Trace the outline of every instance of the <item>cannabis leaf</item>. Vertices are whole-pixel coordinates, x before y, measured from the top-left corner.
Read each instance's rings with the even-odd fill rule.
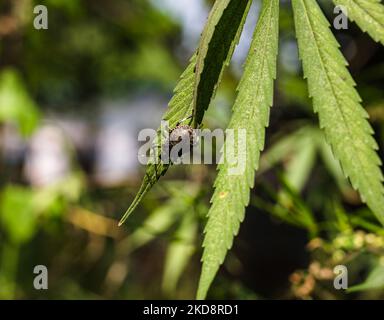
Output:
[[[363,283],[348,288],[348,293],[359,291],[372,290],[376,290],[384,288],[384,266],[379,264],[370,272],[370,273],[367,278]]]
[[[384,6],[380,4],[381,0],[333,0],[335,5],[344,6],[347,10],[347,16],[351,21],[355,21],[358,25],[363,31],[368,33],[376,42],[381,42],[384,46]]]
[[[175,89],[174,95],[169,104],[168,109],[163,118],[168,122],[169,128],[174,128],[180,120],[193,114],[194,110],[199,110],[198,117],[194,116],[194,126],[196,127],[201,123],[204,112],[208,106],[217,86],[220,81],[223,69],[231,58],[233,51],[239,40],[250,4],[250,0],[229,0],[216,2],[209,17],[206,25],[198,52],[191,59],[190,63],[182,75],[180,80]],[[163,175],[166,173],[170,165],[157,160],[156,154],[160,154],[162,146],[162,133],[160,128],[155,139],[155,149],[152,153],[151,160],[147,166],[145,175],[140,188],[133,201],[121,219],[118,225],[122,225],[137,206],[145,195],[159,179]],[[202,108],[194,108],[194,96],[196,93],[195,87],[200,84],[198,91],[205,91],[201,104],[199,99],[198,105]],[[197,74],[199,74],[199,80],[197,80]],[[223,7],[223,3],[228,4]]]
[[[174,95],[170,102],[167,110],[164,116],[164,120],[168,121],[169,128],[175,127],[178,121],[184,118],[189,114],[191,114],[193,109],[192,105],[193,97],[193,87],[195,75],[194,72],[196,57],[194,54],[188,66],[181,76],[180,80],[174,91]],[[151,155],[150,160],[147,166],[145,175],[140,188],[133,201],[119,222],[119,226],[122,225],[137,206],[145,195],[165,172],[167,171],[170,165],[156,160],[156,153],[154,150]],[[157,136],[154,141],[157,146],[157,153],[160,154],[161,144],[161,129],[158,129]]]
[[[264,0],[262,11],[254,35],[242,78],[238,88],[238,94],[233,109],[233,113],[228,129],[234,129],[235,135],[235,154],[239,154],[239,159],[244,159],[245,171],[240,174],[231,174],[231,164],[225,159],[223,164],[219,165],[219,172],[215,184],[215,191],[212,198],[212,205],[208,214],[208,220],[205,231],[202,273],[197,294],[197,299],[202,299],[206,296],[208,289],[225,257],[227,251],[232,246],[233,238],[238,232],[240,223],[244,218],[245,207],[249,202],[249,188],[253,188],[255,171],[258,166],[260,152],[264,146],[265,128],[268,124],[269,116],[269,108],[272,104],[273,96],[273,80],[276,75],[276,61],[278,42],[278,0]],[[240,131],[246,129],[246,141],[245,145],[238,141]],[[232,147],[228,137],[223,149],[225,150],[227,146]]]
[[[204,298],[238,231],[250,198],[249,191],[254,185],[255,171],[259,165],[260,153],[264,147],[265,129],[269,121],[269,111],[273,98],[273,80],[276,75],[276,61],[278,41],[279,0],[263,0],[262,10],[256,27],[233,109],[233,113],[228,129],[233,129],[234,134],[230,140],[228,134],[223,150],[225,154],[224,163],[220,164],[205,232],[202,270],[197,295],[198,300]],[[380,221],[384,225],[384,193],[383,178],[380,168],[381,162],[376,153],[377,145],[372,135],[373,131],[367,120],[368,116],[361,104],[361,99],[354,88],[355,84],[346,67],[347,63],[338,49],[338,44],[329,29],[329,25],[315,0],[292,0],[296,32],[299,44],[300,57],[303,62],[304,75],[308,82],[309,96],[313,99],[314,109],[319,116],[320,124],[336,158],[340,161],[342,170]],[[240,36],[252,0],[217,0],[210,14],[198,48],[175,89],[175,93],[164,116],[172,130],[181,119],[193,115],[191,122],[194,128],[199,126],[220,82],[224,68],[229,62]],[[347,7],[349,17],[376,40],[384,43],[384,7],[376,0],[334,0],[335,4]],[[286,191],[277,198],[280,202],[295,200],[294,191],[300,190],[307,177],[314,160],[315,144],[308,135],[304,147],[288,168]],[[148,191],[168,169],[170,164],[148,162],[145,178],[138,193],[119,224],[123,223]],[[166,283],[172,276],[172,270],[176,267],[178,277],[186,264],[187,259],[180,259],[175,266],[169,264],[164,277]],[[152,153],[156,161],[162,147],[162,132],[159,128]],[[186,226],[179,231],[188,240],[196,228],[185,216]],[[186,248],[192,249],[188,243],[175,242],[169,256],[177,255]],[[313,231],[310,211],[301,204],[305,224]],[[227,150],[232,148],[237,164],[228,159]],[[303,173],[299,170],[304,164],[308,167]],[[234,173],[234,168],[241,166],[243,170]],[[164,289],[170,290],[175,287],[175,283]],[[293,187],[292,192],[287,187]]]
[[[303,62],[304,74],[308,81],[309,93],[313,100],[315,112],[319,114],[320,126],[325,132],[326,138],[336,157],[340,161],[345,175],[350,178],[353,187],[359,191],[362,199],[375,214],[382,224],[384,224],[384,196],[383,177],[379,167],[381,162],[375,151],[378,147],[372,135],[373,131],[367,120],[368,115],[360,104],[361,100],[358,94],[354,88],[355,84],[346,67],[347,63],[338,48],[337,42],[329,29],[329,24],[315,0],[292,0],[300,56]]]
[[[220,79],[223,71],[223,66],[228,65],[235,47],[234,43],[237,44],[239,40],[251,2],[248,0],[223,0],[216,1],[212,9],[205,28],[202,34],[198,50],[198,54],[196,66],[196,72],[194,98],[194,124],[196,128],[201,123],[204,113],[208,107],[218,84],[218,79]]]

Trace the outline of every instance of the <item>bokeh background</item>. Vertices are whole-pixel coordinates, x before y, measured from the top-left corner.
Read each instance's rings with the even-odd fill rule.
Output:
[[[196,46],[213,1],[197,0],[40,0],[0,0],[0,299],[121,299],[194,298],[200,270],[201,242],[216,170],[214,166],[195,165],[172,168],[147,196],[126,224],[119,228],[117,223],[138,189],[145,168],[137,162],[137,133],[144,128],[157,128],[179,76]],[[312,110],[298,57],[290,1],[281,1],[280,42],[275,98],[266,144],[245,220],[231,250],[210,291],[209,298],[246,299],[384,299],[384,230],[347,182],[318,128],[318,121]],[[333,30],[347,59],[375,131],[382,160],[384,147],[384,49],[350,22],[348,30]],[[225,128],[230,116],[235,93],[261,4],[256,0],[250,11],[240,43],[203,124],[209,128]],[[361,285],[348,293],[333,288],[333,267],[339,264],[348,265],[350,286]],[[48,8],[49,30],[33,29],[33,7],[43,3]],[[34,290],[33,267],[44,264],[49,270],[49,290]],[[331,1],[319,1],[330,21],[334,18]]]

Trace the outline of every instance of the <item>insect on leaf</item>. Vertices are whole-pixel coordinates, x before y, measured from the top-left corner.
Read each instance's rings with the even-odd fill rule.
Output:
[[[178,121],[187,115],[192,113],[193,90],[194,76],[195,78],[194,70],[196,58],[194,54],[188,66],[181,76],[180,80],[174,91],[174,95],[169,104],[168,109],[164,116],[164,120],[168,121],[169,127],[175,127]],[[128,217],[134,210],[140,202],[144,196],[168,169],[170,164],[159,161],[150,161],[147,165],[146,172],[140,188],[133,201],[121,219],[118,225],[122,225]],[[161,129],[158,129],[157,137],[153,140],[158,144],[157,150],[160,151],[161,147],[160,141],[162,141],[161,136]],[[151,160],[155,160],[157,159],[151,158]]]
[[[194,102],[195,86],[200,82],[196,80],[196,74],[202,74],[202,80],[206,79],[205,74],[210,71],[209,80],[209,87],[200,87],[197,91],[204,90],[204,101],[208,101],[204,110],[200,112],[198,120],[195,124],[196,128],[201,123],[203,115],[213,95],[220,80],[223,69],[226,65],[225,61],[229,61],[238,42],[250,4],[250,0],[232,0],[228,10],[221,8],[223,2],[228,2],[228,0],[223,1],[217,1],[208,20],[205,30],[209,29],[210,31],[204,31],[201,42],[205,44],[200,46],[198,58],[196,54],[192,56],[190,63],[182,75],[180,80],[175,89],[174,95],[163,118],[168,124],[169,128],[174,128],[180,120],[194,114]],[[137,206],[145,195],[152,187],[167,171],[171,165],[160,161],[150,161],[147,166],[145,175],[140,188],[133,201],[121,219],[118,225],[122,225]],[[158,155],[161,151],[161,129],[159,129],[155,140]],[[207,53],[203,53],[208,51],[207,59],[206,58],[203,65],[200,61],[198,72],[196,63],[197,59],[202,59]],[[222,60],[218,60],[217,57],[212,57],[212,50],[217,50]],[[224,37],[221,33],[224,29],[226,33]],[[238,2],[242,5],[232,5]],[[152,160],[158,160],[153,157]]]

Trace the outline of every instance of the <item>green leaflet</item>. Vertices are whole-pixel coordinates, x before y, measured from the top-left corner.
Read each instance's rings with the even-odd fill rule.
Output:
[[[279,0],[265,0],[255,32],[245,67],[244,73],[238,88],[238,95],[233,108],[233,114],[228,129],[234,129],[236,139],[240,130],[246,129],[246,149],[241,149],[241,143],[235,143],[235,153],[243,151],[239,158],[243,158],[245,162],[245,172],[237,175],[230,174],[231,164],[225,159],[223,164],[219,165],[219,172],[215,184],[215,191],[211,200],[212,204],[208,214],[208,221],[205,229],[204,250],[202,259],[203,263],[197,296],[198,299],[204,299],[219,267],[223,262],[228,249],[232,246],[233,238],[238,232],[240,223],[244,218],[245,207],[249,202],[249,190],[254,184],[255,170],[258,166],[260,152],[264,146],[265,128],[268,124],[269,118],[269,108],[272,104],[273,96],[273,80],[276,75],[276,61],[278,42],[278,22]],[[224,148],[231,146],[231,142],[227,139]]]
[[[348,17],[351,21],[355,21],[360,28],[361,29],[369,34],[376,42],[381,42],[384,46],[384,7],[381,3],[380,4],[381,0],[332,0],[337,5],[344,6],[347,10]]]
[[[204,97],[210,101],[220,80],[222,72],[227,63],[230,59],[240,37],[242,30],[250,4],[250,0],[232,0],[227,9],[221,7],[223,1],[218,0],[215,4],[204,31],[201,42],[205,44],[200,46],[198,57],[194,54],[175,89],[174,95],[169,104],[163,119],[168,121],[169,128],[174,128],[180,120],[194,114],[194,102],[195,86],[200,82],[196,80],[196,74],[201,74],[202,83],[205,83],[206,77],[211,87],[210,92],[206,92]],[[145,195],[152,187],[167,171],[170,165],[159,162],[155,163],[148,163],[145,175],[140,188],[133,201],[121,219],[119,225],[123,224],[129,216],[135,209]],[[159,129],[155,141],[159,154],[161,149],[161,130]],[[199,121],[194,117],[195,126],[196,128],[201,122],[205,110],[199,113]],[[212,50],[218,50],[225,59],[219,61]],[[199,72],[197,72],[197,59],[203,59],[207,55],[204,64],[199,64]],[[212,70],[216,71],[207,77],[204,75],[208,72],[212,72]],[[238,2],[243,5],[232,5]],[[223,30],[227,33],[222,34]],[[233,15],[233,19],[229,18]],[[222,45],[220,41],[224,41]],[[219,46],[220,50],[216,47]],[[204,88],[199,90],[208,89]]]
[[[303,62],[304,74],[308,81],[309,95],[313,98],[314,110],[319,115],[320,127],[324,129],[327,141],[331,146],[336,158],[340,161],[345,175],[350,178],[353,187],[359,191],[362,199],[375,214],[382,224],[384,224],[384,196],[383,177],[379,167],[381,163],[375,151],[378,147],[372,135],[373,131],[367,120],[368,115],[361,106],[361,99],[354,88],[355,84],[346,67],[346,62],[338,48],[338,44],[329,29],[329,25],[315,0],[292,0],[296,31],[298,40],[300,56]]]
[[[169,104],[169,107],[164,116],[164,120],[168,121],[170,129],[176,126],[177,122],[186,117],[192,113],[193,89],[194,78],[195,78],[194,70],[196,59],[196,55],[193,55],[188,66],[181,76],[180,80],[175,89],[174,95]],[[118,225],[122,225],[137,206],[145,195],[158,180],[161,176],[165,174],[170,165],[159,161],[155,163],[148,163],[143,181],[140,188],[133,201],[121,219]],[[156,140],[155,141],[158,145],[158,150],[160,153],[161,147],[161,131],[159,128]]]
[[[215,92],[222,75],[223,70],[223,66],[228,64],[235,47],[239,40],[242,30],[251,2],[248,0],[217,0],[212,9],[205,28],[202,35],[198,50],[198,54],[196,66],[196,73],[194,93],[194,126],[197,127],[201,122]]]
[[[367,278],[363,283],[348,288],[347,292],[349,293],[353,292],[371,290],[376,290],[384,288],[384,266],[379,264],[370,272],[370,273]]]

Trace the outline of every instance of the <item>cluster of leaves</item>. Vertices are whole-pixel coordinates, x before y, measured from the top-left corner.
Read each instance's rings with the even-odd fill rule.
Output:
[[[313,102],[314,111],[318,114],[320,125],[335,157],[339,160],[344,174],[380,222],[384,225],[384,195],[383,176],[379,167],[381,163],[376,151],[378,147],[372,135],[373,131],[367,119],[368,115],[361,105],[361,100],[355,88],[355,83],[346,67],[347,63],[339,50],[339,46],[329,28],[329,24],[315,0],[292,0],[295,26],[304,76],[307,80],[309,95]],[[240,83],[229,127],[237,131],[245,129],[247,140],[245,149],[235,143],[235,149],[244,153],[246,169],[242,175],[229,175],[231,164],[225,162],[220,165],[205,232],[202,273],[196,298],[202,299],[206,297],[209,287],[232,244],[234,238],[244,217],[245,208],[249,203],[249,189],[253,187],[255,172],[259,165],[259,156],[264,146],[265,129],[269,122],[269,109],[273,101],[273,81],[276,76],[276,63],[278,40],[279,0],[264,0]],[[245,0],[224,0],[215,2],[200,41],[199,47],[177,86],[164,119],[169,121],[172,129],[182,117],[193,114],[193,126],[196,127],[200,124],[218,85],[224,68],[228,63],[241,32],[251,1]],[[376,41],[384,42],[384,7],[376,0],[334,0],[335,4],[345,6],[348,10],[349,18],[354,21]],[[142,198],[168,169],[168,165],[150,163],[142,185],[135,199],[122,219],[121,224],[136,207]]]

